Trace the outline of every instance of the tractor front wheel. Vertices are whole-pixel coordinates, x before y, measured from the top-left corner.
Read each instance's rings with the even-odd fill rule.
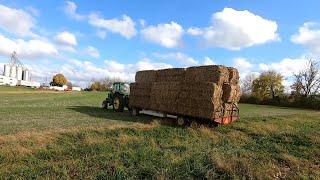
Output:
[[[108,102],[104,101],[102,103],[102,108],[104,109],[108,109]]]
[[[114,98],[113,105],[113,109],[117,112],[123,112],[124,110],[124,102],[123,97],[119,96],[117,96]]]

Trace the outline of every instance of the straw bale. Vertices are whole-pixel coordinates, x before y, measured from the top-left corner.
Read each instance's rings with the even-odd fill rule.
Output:
[[[216,116],[217,112],[216,114],[217,109],[220,111],[222,103],[221,97],[222,95],[222,91],[221,87],[214,83],[211,83],[207,82],[205,83],[184,83],[182,87],[182,89],[179,95],[178,108],[178,113],[196,117],[211,119]]]
[[[155,82],[157,75],[157,71],[153,70],[147,70],[143,71],[138,71],[135,76],[135,82],[140,83],[151,83]]]
[[[227,84],[223,84],[222,88],[223,90],[223,94],[222,98],[224,102],[238,102],[240,98],[240,87],[237,83],[237,85]]]
[[[239,73],[237,69],[232,67],[228,67],[229,75],[229,83],[233,85],[237,85],[239,83],[239,79],[240,79]]]
[[[224,83],[228,83],[229,81],[229,72],[228,68],[224,66],[211,65],[209,66],[203,66],[191,67],[186,69],[185,82],[189,83],[190,82],[213,82],[219,85],[221,85]]]
[[[154,71],[139,71],[136,75],[136,83],[131,84],[130,89],[131,93],[129,102],[131,106],[140,108],[153,110],[170,114],[180,114],[199,118],[212,119],[230,116],[232,112],[233,105],[238,102],[240,97],[239,76],[237,69],[230,67],[213,65],[209,66],[190,67],[186,69],[182,68],[165,69]]]
[[[150,109],[150,99],[152,83],[131,83],[130,86],[130,94],[129,105],[132,107],[134,107],[146,109]]]
[[[157,75],[156,82],[180,82],[184,81],[185,75],[185,69],[183,68],[172,68],[170,69],[165,69],[159,70],[157,71]]]
[[[168,113],[173,113],[173,114],[177,113],[178,100],[180,92],[180,86],[181,88],[180,82],[155,82],[157,83],[153,83],[151,90],[151,109],[153,110],[160,111]]]

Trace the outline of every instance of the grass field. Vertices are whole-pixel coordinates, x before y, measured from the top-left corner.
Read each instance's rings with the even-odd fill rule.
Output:
[[[169,121],[149,116],[132,117],[128,112],[116,113],[111,110],[104,110],[99,107],[106,94],[93,92],[62,93],[52,92],[44,92],[23,88],[0,87],[0,179],[7,178],[85,178],[111,179],[116,178],[139,179],[143,178],[166,179],[218,178],[222,179],[235,178],[273,179],[278,178],[301,179],[320,179],[320,112],[307,110],[243,104],[240,105],[242,119],[230,125],[213,128],[201,127],[196,128],[178,127]]]

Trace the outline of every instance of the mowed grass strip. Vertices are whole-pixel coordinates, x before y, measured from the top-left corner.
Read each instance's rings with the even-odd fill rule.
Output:
[[[320,122],[320,112],[306,110],[241,104],[241,120],[227,126],[221,126],[213,129],[205,127],[191,128],[183,128],[172,125],[162,125],[161,120],[153,121],[153,117],[147,116],[131,117],[128,112],[116,113],[111,110],[104,110],[99,108],[100,103],[105,97],[105,93],[71,93],[45,94],[33,93],[26,95],[22,92],[14,95],[0,92],[0,166],[0,178],[98,178],[103,179],[112,178],[135,179],[147,178],[164,179],[216,178],[220,179],[233,178],[253,178],[263,179],[286,178],[292,179],[307,178],[319,179],[320,175]]]

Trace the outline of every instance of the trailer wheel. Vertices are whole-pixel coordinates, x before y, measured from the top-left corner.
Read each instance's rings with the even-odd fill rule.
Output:
[[[117,96],[114,98],[113,105],[113,109],[117,112],[123,112],[124,110],[124,102],[122,97],[121,96]]]
[[[134,116],[138,116],[139,114],[139,109],[135,108],[132,108],[132,115]]]
[[[196,128],[200,125],[195,121],[193,120],[192,122],[191,120],[190,127],[192,128]]]
[[[186,119],[183,117],[181,116],[177,118],[177,124],[180,126],[182,126],[186,124]]]

